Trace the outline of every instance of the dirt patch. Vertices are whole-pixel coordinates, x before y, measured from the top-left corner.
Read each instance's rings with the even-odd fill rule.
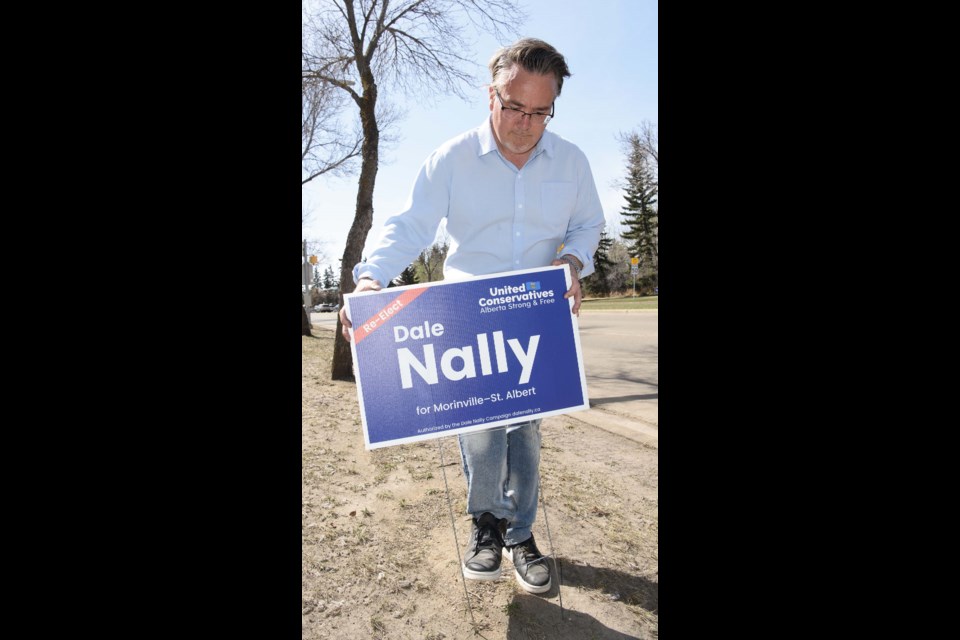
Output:
[[[557,558],[562,585],[541,596],[529,595],[517,586],[508,560],[499,581],[466,581],[472,620],[457,561],[470,531],[469,516],[465,516],[466,490],[455,436],[371,451],[364,450],[355,384],[329,381],[333,332],[316,329],[314,337],[302,337],[302,638],[306,640],[368,638],[434,640],[480,637],[489,640],[658,638],[658,450],[577,421],[575,413],[543,420],[541,463],[542,506],[533,530],[541,550]],[[455,542],[444,474],[456,529]]]

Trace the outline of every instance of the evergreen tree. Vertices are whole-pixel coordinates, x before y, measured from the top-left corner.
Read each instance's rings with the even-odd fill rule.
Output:
[[[322,288],[325,289],[337,288],[338,286],[334,273],[329,264],[323,273],[323,279]]]
[[[607,234],[606,227],[601,234],[599,244],[594,256],[593,261],[595,270],[594,273],[583,281],[586,292],[595,295],[608,295],[610,291],[609,275],[614,265],[609,256],[610,249],[613,244],[613,239]]]
[[[632,257],[638,258],[638,264],[640,280],[646,288],[653,288],[657,282],[658,256],[658,214],[657,203],[658,185],[651,166],[651,160],[643,145],[639,135],[635,131],[623,137],[627,155],[627,177],[624,187],[626,204],[621,211],[626,229],[622,236]]]
[[[414,269],[414,265],[410,264],[404,269],[399,276],[392,280],[389,286],[400,286],[416,284],[419,282]]]
[[[607,275],[607,285],[611,294],[623,294],[632,284],[632,279],[630,273],[630,256],[627,248],[620,239],[614,238],[610,249],[608,253],[612,266]]]

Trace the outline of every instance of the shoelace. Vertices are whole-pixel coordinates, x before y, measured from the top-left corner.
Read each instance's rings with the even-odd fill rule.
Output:
[[[477,548],[487,548],[493,546],[497,540],[495,532],[491,527],[481,527],[477,529],[476,538],[476,544]]]
[[[518,565],[523,566],[543,561],[544,557],[535,551],[532,545],[528,543],[524,543],[513,548],[513,558],[515,558]]]

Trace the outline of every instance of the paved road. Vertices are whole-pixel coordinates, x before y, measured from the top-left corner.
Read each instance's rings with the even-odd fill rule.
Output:
[[[605,312],[584,311],[579,318],[580,335],[591,410],[567,414],[571,417],[657,447],[658,433],[658,311]],[[311,313],[311,322],[316,328],[336,330],[336,313]]]
[[[326,312],[320,313],[312,312],[310,315],[312,325],[321,328],[335,330],[336,328],[337,316],[337,312]]]
[[[590,411],[571,413],[572,417],[644,442],[656,446],[658,438],[658,311],[605,312],[584,311],[579,318],[581,345],[591,407]]]

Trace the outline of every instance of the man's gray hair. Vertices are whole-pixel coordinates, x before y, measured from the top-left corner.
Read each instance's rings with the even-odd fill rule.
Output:
[[[556,80],[558,97],[560,95],[564,78],[571,75],[564,58],[556,49],[544,41],[533,38],[523,38],[514,43],[495,52],[488,64],[492,78],[491,85],[497,89],[503,89],[504,85],[512,79],[518,66],[529,72],[541,75],[553,75]]]

